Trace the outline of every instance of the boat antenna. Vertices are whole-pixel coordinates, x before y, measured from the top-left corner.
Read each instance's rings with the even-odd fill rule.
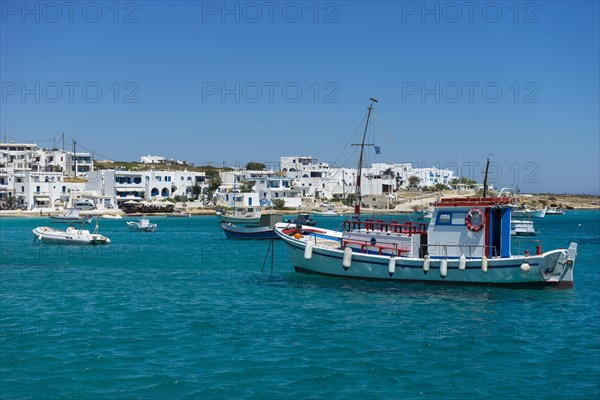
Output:
[[[370,97],[371,103],[368,109],[368,113],[366,121],[363,135],[358,163],[357,177],[356,181],[355,198],[354,212],[356,217],[360,217],[361,193],[361,178],[363,157],[365,142],[370,116],[373,108],[373,104],[379,101],[375,99]]]
[[[483,198],[485,198],[487,197],[488,187],[488,177],[489,165],[490,161],[488,157],[487,159],[486,166],[484,177],[483,188]]]

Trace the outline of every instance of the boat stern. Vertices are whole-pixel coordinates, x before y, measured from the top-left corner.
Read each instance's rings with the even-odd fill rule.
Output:
[[[561,288],[569,288],[573,287],[573,275],[574,265],[577,254],[577,243],[571,242],[567,250],[561,249],[551,251],[543,255],[540,271],[546,283]]]

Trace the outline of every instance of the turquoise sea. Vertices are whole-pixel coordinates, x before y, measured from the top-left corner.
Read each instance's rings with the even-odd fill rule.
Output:
[[[418,398],[422,399],[545,398],[599,399],[600,388],[600,211],[569,211],[563,216],[548,216],[535,222],[544,249],[568,246],[570,240],[579,243],[574,289],[517,289],[366,282],[294,273],[282,244],[276,241],[272,274],[270,254],[261,273],[270,241],[234,241],[226,239],[214,217],[150,218],[159,225],[156,233],[136,233],[127,231],[124,220],[103,220],[100,231],[114,242],[104,247],[72,247],[32,244],[31,228],[48,223],[44,218],[0,218],[0,399],[58,398],[87,399],[103,398],[186,399],[233,398],[329,398]],[[322,227],[336,227],[342,219],[316,218]]]

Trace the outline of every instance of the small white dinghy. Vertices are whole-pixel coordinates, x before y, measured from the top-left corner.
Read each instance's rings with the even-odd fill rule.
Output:
[[[136,223],[135,221],[131,221],[127,222],[127,225],[129,229],[133,231],[153,232],[157,229],[157,224],[155,223],[150,223],[150,222],[147,218],[143,217],[138,221]]]
[[[32,232],[35,240],[46,243],[67,244],[98,245],[111,243],[110,239],[98,233],[99,223],[97,219],[95,228],[93,233],[87,230],[70,226],[65,230],[56,229],[45,226],[33,228]]]

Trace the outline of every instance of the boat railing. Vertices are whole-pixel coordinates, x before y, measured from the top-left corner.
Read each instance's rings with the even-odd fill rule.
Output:
[[[526,239],[516,238],[512,240],[517,244],[517,253],[518,255],[522,254],[522,246],[523,248],[523,254],[529,254],[529,248],[525,248],[526,246],[528,247],[533,244],[534,246],[535,244],[535,254],[537,255],[541,254],[542,245],[542,241],[538,239]]]
[[[427,232],[427,224],[410,222],[399,223],[393,220],[388,222],[381,220],[365,219],[364,221],[352,220],[344,221],[343,226],[344,231],[348,232],[350,231],[364,229],[368,231],[376,231],[396,233],[401,233],[409,235],[416,234],[423,234]]]
[[[484,254],[498,255],[497,246],[491,245],[463,244],[421,244],[421,254],[428,254],[434,257],[448,257],[448,249],[458,249],[457,254],[464,255],[468,259],[482,258]],[[431,252],[432,248],[439,250]]]

